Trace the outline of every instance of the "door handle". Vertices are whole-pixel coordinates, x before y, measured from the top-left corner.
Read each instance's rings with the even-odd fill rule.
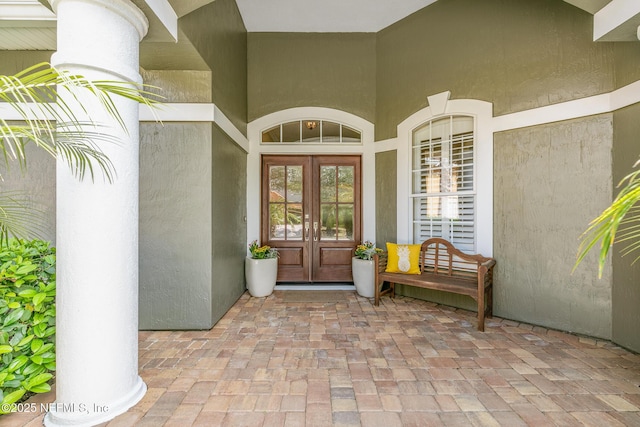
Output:
[[[309,221],[305,221],[305,227],[303,240],[306,241],[310,240],[309,239]]]
[[[314,241],[318,241],[318,222],[314,222],[313,226],[314,228]]]

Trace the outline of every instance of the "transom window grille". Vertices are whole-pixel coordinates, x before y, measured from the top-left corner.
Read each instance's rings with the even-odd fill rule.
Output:
[[[430,121],[413,132],[412,157],[413,240],[418,243],[432,237],[440,237],[445,238],[464,251],[475,252],[475,197],[474,174],[474,118],[466,116],[449,116]]]
[[[343,124],[324,120],[304,119],[279,124],[263,131],[261,141],[264,144],[316,143],[351,144],[361,144],[362,140],[361,131]]]

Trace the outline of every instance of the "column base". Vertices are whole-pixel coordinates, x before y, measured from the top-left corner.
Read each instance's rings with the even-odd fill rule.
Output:
[[[44,420],[44,426],[49,427],[66,426],[89,427],[106,422],[124,413],[140,401],[147,391],[147,387],[142,378],[138,376],[136,383],[130,393],[117,401],[105,404],[84,404],[73,402],[54,402],[51,406],[52,410],[45,415]]]

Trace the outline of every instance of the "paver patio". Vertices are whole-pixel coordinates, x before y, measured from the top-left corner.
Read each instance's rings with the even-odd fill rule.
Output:
[[[477,331],[475,313],[408,298],[383,298],[379,307],[354,292],[344,291],[341,302],[285,302],[284,291],[277,291],[268,298],[252,298],[246,292],[213,329],[206,331],[144,331],[139,334],[140,374],[148,386],[147,394],[135,407],[103,426],[361,426],[365,427],[424,426],[640,426],[640,356],[607,342],[496,318],[488,320],[485,333]],[[0,418],[0,426],[41,426],[44,414],[15,413]],[[55,398],[51,392],[34,400],[50,402]]]

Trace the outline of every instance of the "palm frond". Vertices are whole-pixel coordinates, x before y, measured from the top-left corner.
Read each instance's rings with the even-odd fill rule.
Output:
[[[105,142],[113,144],[120,144],[119,140],[109,134],[101,133],[99,131],[91,132],[87,131],[77,132],[70,130],[57,135],[56,142],[57,154],[62,157],[75,173],[78,177],[83,178],[88,171],[91,179],[95,180],[97,174],[94,171],[94,163],[97,165],[104,179],[111,183],[116,178],[116,170],[113,164],[107,156],[95,142]],[[93,160],[90,163],[84,160],[89,157]]]
[[[34,207],[31,200],[25,194],[17,192],[0,193],[0,246],[6,245],[10,237],[23,238],[30,238],[42,236],[45,229],[46,219],[45,215],[43,211]]]
[[[636,251],[640,248],[640,204],[640,170],[636,170],[623,178],[618,186],[620,191],[613,203],[591,222],[586,231],[582,234],[576,262],[573,269],[574,271],[590,251],[599,244],[598,263],[598,273],[601,278],[607,256],[611,248],[616,241],[632,241],[622,250],[623,256]],[[616,235],[620,229],[620,236]],[[633,167],[637,168],[640,162]]]
[[[111,183],[116,176],[116,169],[102,149],[105,144],[117,144],[121,141],[110,132],[106,132],[106,127],[115,126],[128,133],[125,122],[117,109],[114,97],[122,97],[150,106],[152,111],[160,105],[161,97],[151,92],[152,87],[130,82],[100,80],[92,81],[82,76],[59,70],[46,63],[40,63],[11,76],[0,75],[0,102],[5,103],[17,113],[17,119],[9,122],[0,117],[0,147],[7,165],[16,160],[23,169],[26,165],[25,145],[30,142],[54,156],[62,158],[80,180],[87,174],[94,180],[100,174]],[[26,237],[39,234],[44,227],[44,216],[42,212],[32,207],[27,196],[16,193],[0,193],[0,246],[8,241],[9,237]],[[112,123],[102,123],[90,113],[87,103],[94,103],[95,99]]]
[[[78,178],[82,178],[87,170],[95,180],[93,162],[97,163],[98,167],[108,181],[112,181],[115,171],[110,161],[95,142],[117,142],[116,138],[111,137],[102,131],[110,124],[97,122],[86,108],[79,94],[89,92],[118,127],[127,133],[125,122],[116,107],[113,96],[118,96],[147,105],[153,109],[160,106],[160,97],[149,90],[153,87],[130,82],[110,81],[103,80],[93,81],[81,76],[58,70],[47,63],[40,63],[24,70],[13,76],[0,76],[0,101],[6,102],[17,112],[21,119],[21,125],[10,125],[5,121],[0,119],[0,148],[3,152],[6,160],[18,160],[23,166],[25,157],[23,148],[27,140],[32,142],[52,154],[61,156],[72,169]],[[83,120],[75,112],[75,108],[80,108]]]

